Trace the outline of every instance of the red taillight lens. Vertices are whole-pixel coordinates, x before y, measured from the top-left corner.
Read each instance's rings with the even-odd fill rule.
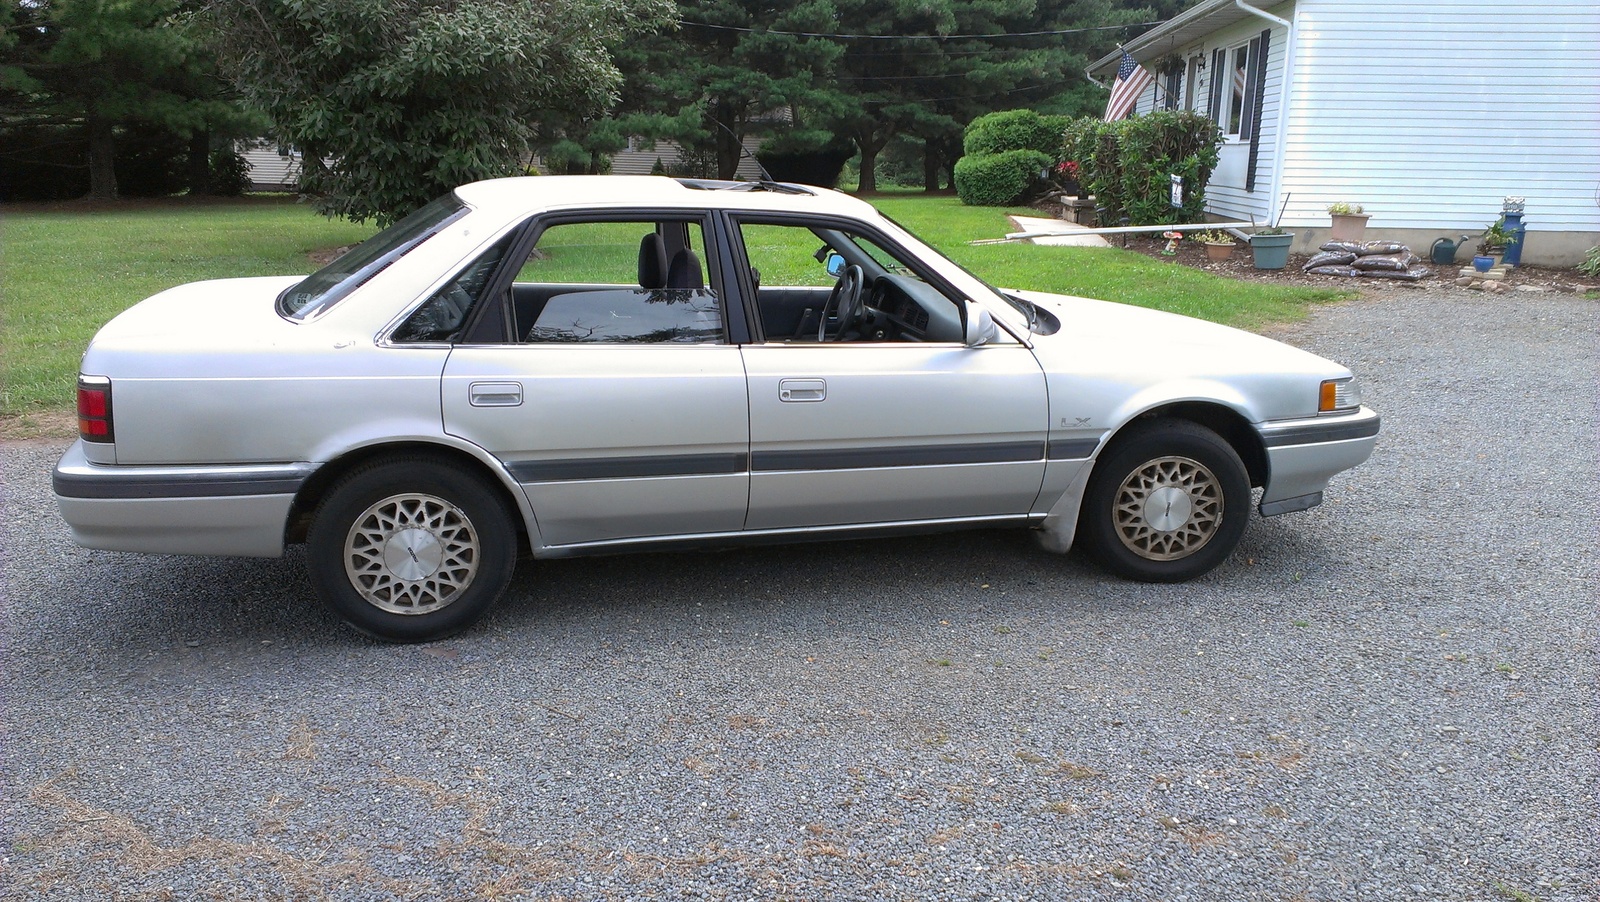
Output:
[[[80,436],[83,440],[106,443],[113,441],[111,413],[111,388],[109,380],[99,377],[81,377],[77,389],[77,408]]]

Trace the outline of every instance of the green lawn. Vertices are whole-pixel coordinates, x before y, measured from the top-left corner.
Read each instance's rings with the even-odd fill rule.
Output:
[[[310,272],[309,251],[353,243],[373,233],[372,227],[325,219],[304,206],[280,199],[252,199],[235,203],[189,205],[177,202],[110,212],[6,211],[0,219],[0,275],[0,416],[9,420],[70,411],[78,362],[84,348],[98,327],[129,305],[169,286],[209,278]],[[871,199],[875,205],[982,277],[998,285],[1107,298],[1247,327],[1302,317],[1308,304],[1345,296],[1332,291],[1232,281],[1122,250],[1050,247],[1021,244],[969,246],[971,239],[999,237],[1012,229],[1002,209],[965,207],[954,197],[887,193]]]

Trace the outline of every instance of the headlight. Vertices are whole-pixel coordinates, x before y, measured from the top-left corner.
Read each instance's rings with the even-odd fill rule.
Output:
[[[1320,413],[1340,412],[1354,410],[1360,407],[1362,400],[1360,385],[1352,376],[1342,379],[1322,381],[1320,388],[1318,409]]]

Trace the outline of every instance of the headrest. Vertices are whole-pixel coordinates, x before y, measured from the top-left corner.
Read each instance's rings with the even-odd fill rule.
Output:
[[[666,287],[670,289],[699,289],[703,287],[703,277],[701,265],[696,254],[688,248],[683,248],[675,254],[668,268]]]
[[[638,262],[638,280],[641,287],[647,289],[660,289],[666,287],[667,279],[667,260],[664,240],[661,235],[653,232],[644,236],[641,241]]]

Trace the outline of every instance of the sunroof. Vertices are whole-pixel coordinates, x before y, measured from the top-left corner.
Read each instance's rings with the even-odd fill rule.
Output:
[[[686,187],[698,190],[737,191],[760,191],[796,195],[813,195],[816,193],[808,187],[796,184],[762,180],[750,181],[743,181],[683,178],[677,180]]]

